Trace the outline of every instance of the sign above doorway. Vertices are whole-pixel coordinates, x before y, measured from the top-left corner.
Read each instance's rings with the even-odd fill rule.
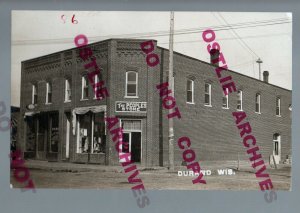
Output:
[[[116,101],[115,106],[115,111],[118,112],[147,112],[147,102],[130,102],[120,101]]]

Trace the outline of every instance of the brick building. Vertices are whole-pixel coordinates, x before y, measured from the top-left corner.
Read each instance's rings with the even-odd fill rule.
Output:
[[[144,166],[168,166],[168,120],[166,116],[168,112],[163,108],[156,86],[160,83],[167,81],[168,71],[168,50],[155,45],[155,51],[160,57],[160,64],[150,69],[145,60],[145,56],[140,47],[140,43],[145,40],[121,39],[111,39],[88,45],[92,48],[95,57],[102,70],[100,76],[96,77],[95,81],[104,80],[109,92],[109,97],[102,100],[96,99],[92,88],[87,79],[87,72],[76,48],[55,53],[22,62],[21,87],[21,114],[19,130],[19,146],[24,152],[24,157],[43,160],[76,162],[81,163],[95,163],[109,165],[118,165],[119,161],[111,137],[107,132],[104,120],[105,116],[116,116],[120,119],[124,132],[123,138],[129,145],[129,150],[123,147],[122,152],[132,152],[132,159]],[[237,110],[246,111],[251,124],[253,134],[256,138],[262,154],[266,161],[273,153],[276,161],[281,162],[291,153],[291,91],[268,83],[268,73],[264,72],[264,82],[229,70],[239,92],[224,96],[220,85],[214,73],[214,65],[174,52],[174,66],[175,98],[181,113],[181,119],[174,119],[175,143],[175,165],[181,165],[182,161],[181,151],[177,147],[176,142],[179,137],[187,136],[191,139],[192,147],[201,161],[232,160],[247,159],[243,145],[231,113]]]

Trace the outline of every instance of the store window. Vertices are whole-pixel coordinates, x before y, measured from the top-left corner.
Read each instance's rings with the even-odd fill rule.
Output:
[[[127,72],[126,73],[126,87],[125,96],[128,97],[138,97],[138,90],[137,92],[138,84],[138,73],[133,71],[129,71]]]
[[[58,152],[59,136],[59,131],[58,124],[59,126],[58,118],[58,114],[52,114],[48,117],[50,117],[50,148],[50,152]]]
[[[26,134],[26,151],[32,151],[32,152],[36,150],[36,126],[35,124],[36,120],[31,116],[29,116],[27,117],[26,118],[27,129]]]
[[[105,153],[105,144],[106,140],[105,129],[104,116],[104,112],[96,113],[89,112],[87,113],[82,115],[78,115],[77,128],[78,129],[77,136],[77,153]]]

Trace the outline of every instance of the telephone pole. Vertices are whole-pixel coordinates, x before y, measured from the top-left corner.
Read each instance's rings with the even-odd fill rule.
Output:
[[[171,96],[174,97],[174,86],[173,67],[173,46],[174,26],[174,13],[175,12],[171,11],[170,16],[170,27],[169,46],[169,71],[168,80],[169,86],[172,92],[171,91]],[[169,170],[174,171],[174,135],[173,122],[173,118],[169,118],[171,119],[168,119],[169,123],[169,138],[168,136],[169,142]],[[169,114],[173,112],[171,111],[173,110],[169,109]]]

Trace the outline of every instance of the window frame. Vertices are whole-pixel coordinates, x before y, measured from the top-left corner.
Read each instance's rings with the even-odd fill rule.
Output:
[[[126,71],[125,86],[125,98],[138,98],[138,72],[136,71]],[[128,77],[129,73],[134,73],[136,78],[135,78],[136,80],[135,81],[135,86],[136,92],[135,96],[129,96],[128,93],[128,85],[134,85],[134,84],[130,83],[131,84],[128,84]]]
[[[89,100],[89,88],[88,79],[86,75],[83,75],[81,79],[81,101],[84,100]],[[86,88],[88,92],[87,93],[87,97],[84,97],[84,94]],[[85,85],[84,83],[85,81]]]
[[[212,97],[212,93],[211,91],[212,85],[209,83],[205,83],[204,88],[204,106],[211,107],[212,107],[212,99],[211,95]],[[206,95],[209,95],[209,103],[207,103],[209,104],[205,103],[206,97],[205,99]],[[209,88],[208,93],[206,91],[206,85],[210,86],[207,88]]]
[[[52,104],[52,83],[51,82],[47,82],[46,85],[46,104]],[[49,94],[51,94],[51,99],[49,102]]]
[[[72,98],[72,90],[71,86],[70,79],[66,78],[65,81],[65,102],[71,102]],[[68,92],[68,91],[70,91],[70,98]]]
[[[190,79],[187,79],[187,89],[186,87],[187,96],[186,103],[191,104],[195,104],[194,99],[194,80]],[[188,92],[190,91],[192,94],[192,100],[191,103],[188,99]],[[188,90],[188,82],[191,82],[192,88],[190,89],[192,90]]]
[[[32,84],[32,104],[35,105],[37,104],[38,100],[38,94],[37,85],[36,84]],[[36,95],[36,99],[35,97]]]
[[[255,98],[255,113],[260,114],[261,114],[261,94],[260,93],[256,93]],[[257,109],[257,104],[258,106],[258,112]]]
[[[238,90],[237,93],[237,110],[239,111],[243,111],[243,90]],[[238,106],[240,105],[240,109],[238,109]],[[240,104],[239,103],[240,100]]]
[[[273,155],[276,156],[280,156],[281,154],[281,150],[280,152],[281,146],[281,135],[279,133],[275,133],[274,135],[273,133]],[[276,152],[276,145],[275,145],[277,142],[277,155]],[[274,138],[277,137],[276,139]]]
[[[227,88],[225,88],[227,93],[228,94],[224,95],[224,91],[222,89],[222,108],[225,109],[229,109],[229,89]],[[224,108],[224,102],[223,101],[225,97],[226,99],[226,105]]]
[[[275,113],[277,117],[281,117],[281,98],[280,97],[276,97],[276,107],[275,105],[276,109],[275,107]],[[277,107],[278,109],[278,115],[277,112]]]

